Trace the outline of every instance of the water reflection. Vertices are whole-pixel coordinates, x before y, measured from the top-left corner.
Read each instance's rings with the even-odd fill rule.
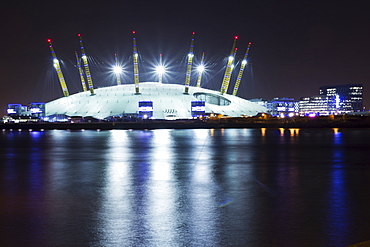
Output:
[[[369,204],[362,197],[370,192],[369,176],[370,172],[366,162],[370,130],[304,129],[220,129],[128,131],[124,130],[100,131],[63,131],[59,130],[42,132],[28,131],[3,131],[0,136],[0,153],[2,160],[0,178],[0,197],[4,198],[0,213],[1,230],[7,235],[18,236],[16,245],[28,245],[137,246],[228,246],[345,246],[365,239],[367,230],[365,220],[352,215],[364,215],[366,220]],[[10,242],[1,238],[0,245],[11,246]],[[353,230],[357,224],[365,227],[361,232]]]
[[[344,145],[342,133],[336,128],[334,128],[333,142],[332,161],[332,166],[329,179],[329,187],[327,195],[328,204],[327,217],[327,228],[328,234],[333,245],[338,246],[345,245],[346,236],[348,236],[352,233],[350,232],[349,215],[349,201],[346,183],[346,165],[344,154]]]
[[[290,133],[290,136],[295,136],[299,135],[299,130],[301,129],[291,128],[289,129]]]
[[[212,159],[205,143],[209,136],[210,130],[193,130],[191,135],[185,136],[177,131],[171,130],[121,132],[113,130],[109,138],[110,147],[107,151],[106,156],[109,161],[105,178],[106,186],[103,194],[105,198],[102,202],[100,218],[104,225],[101,231],[105,238],[115,236],[131,246],[139,243],[149,245],[156,244],[181,243],[207,243],[215,241],[214,225],[216,205],[214,199],[215,193],[214,182],[211,166],[208,161]],[[187,141],[192,143],[191,148],[187,145]],[[174,142],[181,139],[181,144]],[[189,161],[178,164],[182,160]],[[199,233],[204,237],[199,239]],[[125,224],[125,227],[117,227]],[[131,141],[126,141],[127,137]]]

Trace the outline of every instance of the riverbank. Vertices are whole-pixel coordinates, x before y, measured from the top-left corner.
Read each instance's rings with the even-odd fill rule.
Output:
[[[54,123],[44,122],[14,123],[6,123],[0,124],[0,129],[7,130],[17,130],[28,129],[37,130],[60,129],[78,130],[83,129],[99,130],[122,129],[182,129],[213,128],[217,129],[222,128],[370,128],[370,117],[364,116],[349,116],[321,117],[311,118],[307,117],[281,118],[274,118],[262,116],[257,117],[241,118],[227,118],[198,120],[176,120],[172,121],[164,120],[144,120],[128,122],[122,122],[118,121],[114,122],[106,122],[102,121],[90,122],[58,122]]]

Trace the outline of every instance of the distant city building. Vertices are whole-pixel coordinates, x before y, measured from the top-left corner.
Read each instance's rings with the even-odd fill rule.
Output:
[[[320,87],[320,95],[326,96],[328,100],[328,110],[332,112],[336,112],[340,114],[352,112],[357,112],[363,110],[363,98],[362,96],[363,88],[362,84],[347,84],[343,85],[331,86],[326,86]]]
[[[270,115],[277,117],[289,117],[298,115],[303,116],[316,116],[321,115],[323,116],[339,114],[343,114],[363,111],[362,96],[363,88],[362,84],[344,84],[346,85],[326,86],[320,86],[319,95],[306,97],[301,97],[298,101],[293,98],[275,98],[271,100],[255,99],[249,100],[267,108]]]
[[[347,84],[343,85],[329,86],[324,86],[320,87],[319,94],[321,95],[309,97],[301,97],[299,104],[299,109],[300,115],[322,115],[343,114],[353,112],[358,112],[363,110],[363,101],[362,94],[363,88],[362,84]]]
[[[7,112],[8,116],[15,117],[27,116],[29,115],[28,108],[27,106],[24,106],[20,104],[8,104],[8,107]]]
[[[295,100],[293,99],[295,98],[275,98],[271,101],[267,101],[265,106],[268,110],[269,112],[272,116],[287,117],[291,117],[297,115],[299,112],[299,102]]]
[[[299,115],[303,116],[312,115],[310,116],[319,115],[328,115],[333,114],[328,109],[328,100],[326,96],[318,95],[320,96],[305,97],[301,97],[299,103]]]
[[[8,106],[7,113],[9,117],[17,118],[22,117],[36,117],[36,118],[40,117],[45,116],[45,103],[30,103],[30,105],[29,106],[25,106],[20,104],[8,104]]]
[[[45,103],[31,103],[28,109],[29,109],[29,112],[32,117],[41,117],[45,116]]]

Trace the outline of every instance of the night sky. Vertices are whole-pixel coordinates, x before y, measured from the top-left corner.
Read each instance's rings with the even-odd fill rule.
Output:
[[[17,7],[3,5],[0,11],[1,48],[0,63],[0,116],[6,115],[7,103],[19,103],[25,105],[32,102],[47,102],[63,96],[46,41],[51,38],[62,68],[70,94],[82,91],[75,63],[74,50],[79,51],[78,32],[82,35],[89,60],[94,86],[99,87],[114,85],[115,80],[110,71],[116,52],[126,71],[122,78],[123,83],[133,83],[132,54],[132,31],[135,30],[140,56],[139,66],[140,74],[140,81],[155,81],[155,77],[151,72],[161,52],[169,73],[164,77],[163,82],[185,84],[186,56],[189,50],[191,33],[195,32],[195,65],[199,62],[202,51],[206,53],[207,74],[203,76],[203,87],[219,90],[226,63],[226,59],[230,52],[235,34],[239,37],[237,44],[238,49],[237,60],[241,59],[244,55],[248,42],[252,42],[249,57],[249,63],[244,75],[238,95],[244,98],[261,98],[270,100],[275,97],[292,97],[298,100],[302,96],[317,96],[320,86],[359,83],[364,84],[364,107],[370,109],[370,15],[365,1],[276,1],[268,0],[246,1],[128,1],[75,1],[41,2],[29,1],[28,3],[16,2]],[[196,73],[193,72],[191,85],[196,85]],[[229,94],[233,88],[235,79],[232,79]]]

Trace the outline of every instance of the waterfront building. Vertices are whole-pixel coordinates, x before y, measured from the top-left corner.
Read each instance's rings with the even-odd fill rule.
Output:
[[[7,114],[9,117],[16,118],[22,118],[26,117],[27,118],[31,117],[32,118],[36,118],[45,116],[45,103],[37,102],[33,103],[28,104],[30,105],[14,104],[8,104]]]
[[[344,85],[328,86],[324,86],[320,87],[320,95],[327,97],[327,104],[328,110],[331,114],[335,113],[339,114],[343,114],[353,112],[358,112],[363,110],[363,98],[362,94],[363,88],[362,84],[346,84]]]
[[[292,117],[298,114],[299,112],[299,102],[295,100],[293,99],[295,98],[274,98],[273,100],[269,101],[267,101],[265,106],[268,110],[268,111],[272,116],[287,117]]]
[[[13,117],[28,116],[29,114],[27,107],[28,106],[24,106],[21,104],[8,104],[7,112],[8,116]]]
[[[304,116],[328,115],[333,114],[333,112],[328,111],[328,100],[326,96],[318,95],[320,96],[305,97],[301,97],[299,101],[299,115]]]
[[[325,86],[320,87],[319,96],[305,97],[300,98],[299,105],[299,112],[301,116],[310,115],[312,116],[317,115],[331,115],[344,114],[354,112],[359,112],[363,110],[362,101],[362,92],[363,88],[362,84],[343,84],[345,85]]]

